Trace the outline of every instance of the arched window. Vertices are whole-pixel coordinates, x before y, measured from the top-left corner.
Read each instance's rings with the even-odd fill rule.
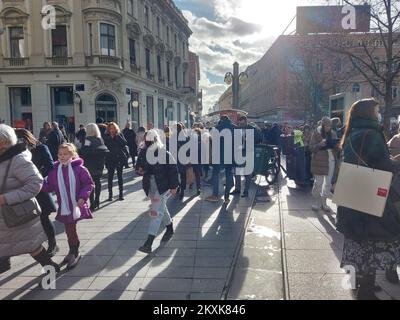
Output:
[[[116,100],[112,95],[108,94],[100,94],[96,99],[96,118],[101,118],[106,122],[117,122],[117,104]]]

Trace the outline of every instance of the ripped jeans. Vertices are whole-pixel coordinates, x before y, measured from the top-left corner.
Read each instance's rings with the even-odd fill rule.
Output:
[[[157,236],[162,222],[165,216],[166,220],[166,225],[169,225],[173,223],[173,221],[168,210],[167,206],[167,202],[169,197],[166,194],[160,195],[157,187],[154,175],[152,175],[150,179],[150,186],[149,197],[151,201],[150,215],[151,219],[148,234],[150,235]]]

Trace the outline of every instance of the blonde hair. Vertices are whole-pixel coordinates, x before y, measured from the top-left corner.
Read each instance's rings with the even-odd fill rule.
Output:
[[[77,149],[75,145],[71,143],[65,143],[61,145],[60,145],[58,150],[60,151],[62,149],[66,149],[72,154],[72,158],[75,159],[79,157],[78,154]]]
[[[116,130],[118,135],[121,131],[118,125],[114,122],[110,122],[107,126],[107,130],[110,131],[110,130],[113,126]]]
[[[101,138],[101,134],[98,126],[96,125],[98,124],[91,123],[86,126],[86,131],[87,137],[92,137]]]

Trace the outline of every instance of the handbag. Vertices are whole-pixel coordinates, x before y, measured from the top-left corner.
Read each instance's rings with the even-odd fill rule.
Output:
[[[18,227],[27,223],[37,218],[41,213],[41,208],[35,197],[26,201],[13,205],[5,205],[0,208],[3,219],[5,223],[8,228],[13,228]],[[12,160],[11,159],[7,167],[5,176],[1,187],[0,194],[4,193],[5,186]]]
[[[342,162],[333,198],[333,202],[339,206],[345,207],[377,217],[382,218],[385,210],[393,177],[393,173],[374,169],[369,167],[362,158],[363,146],[368,132],[366,132],[362,140],[360,155],[355,152],[351,142],[351,137],[349,141],[352,151],[358,156],[358,164],[354,165],[346,162]],[[360,166],[361,162],[367,167]]]

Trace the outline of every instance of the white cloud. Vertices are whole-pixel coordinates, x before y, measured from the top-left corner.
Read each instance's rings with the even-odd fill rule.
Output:
[[[256,0],[181,0],[188,1],[192,5],[203,8],[206,12],[214,12],[215,19],[211,21],[205,17],[198,17],[195,12],[183,11],[193,32],[190,42],[190,50],[199,55],[202,79],[201,84],[203,91],[204,110],[208,111],[218,100],[222,93],[226,90],[227,86],[222,83],[217,83],[216,78],[223,79],[226,72],[232,71],[232,66],[235,61],[239,62],[241,71],[261,58],[273,42],[283,31],[294,16],[298,5],[308,5],[325,0],[284,0],[278,1]],[[296,24],[292,24],[290,31],[294,30]],[[211,77],[207,78],[208,73]]]

